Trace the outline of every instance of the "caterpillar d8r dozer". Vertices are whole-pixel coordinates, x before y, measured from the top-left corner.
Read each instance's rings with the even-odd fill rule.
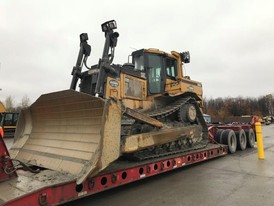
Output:
[[[86,62],[91,50],[87,42],[88,37],[85,33],[80,35],[80,49],[76,64],[72,72],[73,77],[70,88],[71,89],[43,95],[27,109],[21,112],[15,136],[15,142],[10,151],[12,157],[32,166],[73,174],[78,184],[90,177],[94,176],[120,157],[124,157],[141,160],[163,156],[205,147],[208,142],[208,130],[201,111],[202,105],[202,84],[183,75],[183,65],[190,62],[189,52],[180,53],[173,51],[169,54],[156,49],[141,49],[132,53],[132,62],[121,65],[112,64],[119,34],[114,31],[117,23],[113,20],[101,25],[106,38],[102,57],[97,65],[88,68]],[[77,83],[80,78],[79,91],[76,91]],[[82,72],[83,65],[87,66],[87,70]]]

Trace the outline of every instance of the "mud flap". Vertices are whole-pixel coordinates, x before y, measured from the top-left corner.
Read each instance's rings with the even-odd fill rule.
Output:
[[[106,100],[71,90],[57,92],[43,95],[34,103],[20,114],[15,135],[15,142],[10,151],[12,157],[25,163],[45,168],[75,175],[78,185],[88,177],[93,176],[106,167],[120,156],[121,109],[119,104],[112,100]]]

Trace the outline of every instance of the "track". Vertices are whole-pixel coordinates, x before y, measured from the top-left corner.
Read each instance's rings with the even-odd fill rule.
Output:
[[[176,101],[175,101],[171,104],[166,107],[163,107],[159,109],[146,113],[146,115],[147,115],[156,119],[162,119],[168,116],[177,111],[185,104],[192,99],[195,101],[193,98],[189,97],[190,98],[182,98]]]
[[[183,135],[176,141],[146,149],[137,152],[131,155],[126,155],[131,159],[140,161],[148,159],[161,157],[174,154],[180,153],[203,148],[208,144],[208,130],[202,114],[198,105],[195,99],[191,97],[186,98],[181,98],[173,102],[166,107],[161,108],[150,112],[144,113],[148,116],[159,120],[165,123],[165,119],[174,114],[179,112],[180,108],[187,104],[191,104],[195,106],[197,117],[195,123],[186,122],[182,122],[176,123],[175,127],[184,127],[193,126],[200,130],[201,130],[201,137],[197,137],[195,142],[191,139],[185,135]],[[131,121],[131,128],[134,127],[135,120]],[[172,123],[172,127],[174,127],[175,119]],[[127,123],[130,122],[128,118]]]

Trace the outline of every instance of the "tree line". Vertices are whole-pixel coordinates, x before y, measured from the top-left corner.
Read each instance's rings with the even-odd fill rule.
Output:
[[[224,98],[220,97],[215,99],[211,98],[210,99],[204,98],[203,102],[204,106],[203,111],[204,113],[212,116],[213,117],[221,118],[235,116],[251,115],[268,116],[268,115],[273,116],[274,112],[274,100],[272,94],[267,95],[256,98],[245,97],[238,97],[234,98],[228,97]],[[14,98],[10,96],[7,97],[4,102],[2,102],[5,106],[7,111],[12,112],[20,112],[20,110],[30,106],[31,103],[29,98],[26,94],[21,100],[20,104],[15,104]]]
[[[2,103],[3,103],[8,113],[9,112],[19,112],[23,109],[29,106],[30,106],[31,103],[29,98],[26,94],[17,105],[14,99],[12,96],[8,96]]]
[[[274,103],[273,94],[270,94],[256,98],[252,98],[248,97],[247,98],[239,97],[233,98],[229,97],[223,98],[218,98],[214,99],[212,98],[208,99],[204,98],[204,113],[205,113],[214,117],[221,118],[235,116],[251,115],[268,116],[273,116]]]

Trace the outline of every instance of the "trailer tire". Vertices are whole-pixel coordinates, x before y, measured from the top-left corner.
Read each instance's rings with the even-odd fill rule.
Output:
[[[236,152],[237,145],[237,141],[236,136],[234,131],[230,129],[228,129],[224,131],[222,135],[222,142],[227,145],[228,145],[228,149],[229,153],[231,153],[232,154]]]
[[[245,129],[245,133],[247,138],[247,147],[252,148],[254,148],[255,144],[255,134],[253,130],[254,129],[247,129],[246,131]]]
[[[247,143],[247,139],[245,131],[243,129],[239,129],[241,130],[235,132],[237,140],[237,148],[238,150],[242,150],[242,151],[246,149]]]
[[[222,144],[221,139],[222,135],[224,130],[222,129],[218,129],[214,137],[214,140],[218,143]]]

